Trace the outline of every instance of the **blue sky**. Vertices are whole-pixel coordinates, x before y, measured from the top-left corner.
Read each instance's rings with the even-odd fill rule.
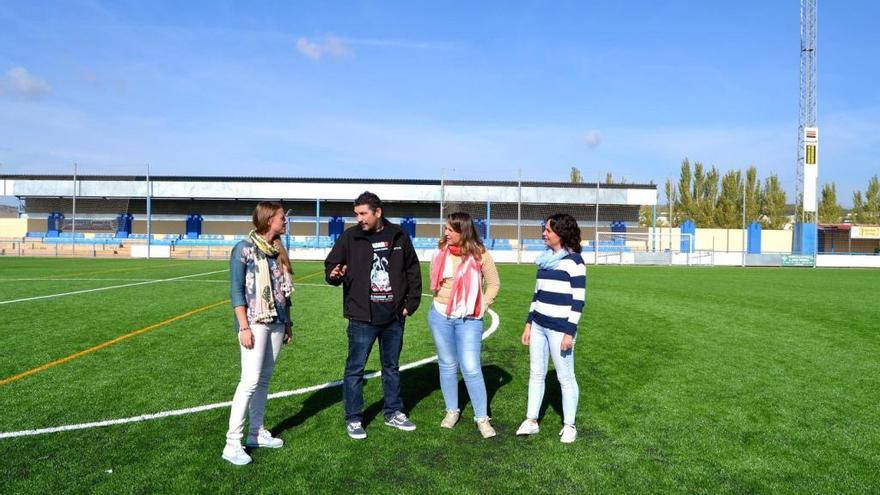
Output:
[[[148,162],[154,174],[438,178],[445,167],[448,178],[515,179],[519,168],[529,180],[566,180],[571,166],[580,168],[587,181],[609,172],[632,181],[661,183],[676,176],[683,156],[724,170],[756,165],[761,177],[778,174],[792,199],[795,164],[799,89],[799,1],[725,2],[644,1],[622,2],[257,2],[42,2],[0,0],[0,173],[69,173],[75,161],[83,173],[140,174]],[[844,204],[880,169],[880,66],[876,62],[878,2],[824,1],[819,3],[819,71],[820,183],[835,181]]]

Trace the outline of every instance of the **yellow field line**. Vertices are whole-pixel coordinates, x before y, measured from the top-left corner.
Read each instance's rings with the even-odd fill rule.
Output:
[[[58,365],[99,350],[124,340],[169,324],[229,302],[230,300],[226,299],[187,312],[158,323],[153,324],[107,341],[90,348],[84,350],[45,364],[24,372],[0,380],[0,386],[2,386],[25,377],[45,370]]]
[[[299,282],[306,279],[319,275],[323,275],[324,273],[323,269],[318,271],[304,276],[294,280],[295,282]]]
[[[45,370],[102,349],[119,342],[127,339],[169,324],[229,302],[229,298],[187,312],[158,323],[139,329],[84,350],[50,362],[21,373],[0,380],[0,387],[25,377]],[[296,280],[298,282],[324,273],[323,270],[304,276]]]

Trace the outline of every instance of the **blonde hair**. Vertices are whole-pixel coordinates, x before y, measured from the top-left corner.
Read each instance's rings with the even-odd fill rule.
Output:
[[[482,255],[486,250],[473,222],[472,218],[468,213],[462,212],[452,212],[446,218],[446,223],[457,233],[461,235],[459,243],[462,257],[472,256],[479,261]],[[446,249],[446,239],[444,235],[438,242],[438,249]]]
[[[283,207],[280,203],[263,201],[257,204],[253,212],[252,221],[257,234],[265,234],[269,229],[269,224],[271,220]],[[289,273],[293,274],[291,263],[287,252],[279,236],[272,243],[279,253],[279,261],[282,265]]]

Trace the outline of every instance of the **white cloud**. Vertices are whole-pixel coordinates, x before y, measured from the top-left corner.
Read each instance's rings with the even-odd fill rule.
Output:
[[[297,51],[302,55],[313,60],[319,60],[326,56],[338,58],[343,58],[351,55],[351,51],[345,39],[331,36],[318,40],[311,40],[302,36],[296,42]]]
[[[337,57],[345,57],[350,55],[350,51],[345,40],[337,37],[329,37],[325,40],[324,47],[324,51],[328,54]]]
[[[317,60],[321,58],[322,54],[321,46],[317,43],[309,41],[305,38],[298,38],[296,46],[299,53],[305,56],[314,60]]]
[[[602,133],[598,130],[591,130],[583,136],[583,141],[590,149],[594,149],[600,145],[602,141]]]
[[[2,86],[9,89],[12,93],[22,99],[35,100],[47,95],[51,92],[51,88],[46,81],[33,75],[23,67],[15,67],[7,71],[2,81]]]

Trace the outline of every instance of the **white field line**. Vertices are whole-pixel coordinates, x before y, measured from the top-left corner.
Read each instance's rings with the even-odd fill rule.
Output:
[[[230,280],[224,279],[206,279],[202,280],[194,279],[155,279],[133,278],[71,278],[63,279],[41,278],[18,278],[14,279],[0,279],[0,283],[5,282],[24,282],[35,281],[39,282],[52,281],[103,281],[126,282],[177,282],[200,283],[221,283],[228,284]],[[293,282],[297,286],[304,286],[325,287],[334,288],[328,284],[305,283]],[[214,274],[219,272],[210,272]],[[228,270],[221,270],[224,272]]]
[[[7,282],[49,282],[56,281],[60,282],[65,281],[91,281],[134,282],[147,282],[170,281],[207,283],[230,283],[227,279],[219,280],[210,279],[206,280],[188,279],[181,280],[140,278],[63,278],[16,278],[12,279],[0,279],[0,283]],[[221,270],[225,272],[228,270]]]
[[[0,279],[0,283],[5,282],[22,282],[35,281],[39,282],[52,281],[104,281],[127,282],[180,282],[203,283],[220,283],[229,284],[229,279],[207,279],[203,280],[193,279],[157,279],[135,278],[67,278],[63,279],[41,278],[16,278],[14,279]],[[316,286],[334,288],[328,284],[302,283],[294,281],[295,286]],[[219,272],[210,272],[214,274]]]
[[[115,289],[142,285],[166,282],[175,281],[188,278],[214,274],[228,271],[226,270],[213,271],[164,279],[157,279],[104,287],[89,289],[39,296],[10,300],[0,301],[0,305],[46,299],[86,293],[96,292]]]
[[[0,433],[0,439],[22,437],[77,430],[140,422],[151,420],[196,413],[216,409],[230,407],[232,402],[227,402],[208,404],[189,408],[172,410],[155,413],[123,418],[45,428]],[[267,399],[273,399],[305,394],[311,392],[339,386],[343,383],[341,379],[307,387],[270,394]],[[499,315],[489,308],[488,312],[492,318],[492,322],[489,328],[483,332],[482,339],[484,340],[493,334],[499,326],[500,322]],[[406,370],[427,364],[436,360],[438,356],[434,356],[400,366],[401,371]],[[375,378],[381,376],[381,370],[364,375],[365,379]]]

